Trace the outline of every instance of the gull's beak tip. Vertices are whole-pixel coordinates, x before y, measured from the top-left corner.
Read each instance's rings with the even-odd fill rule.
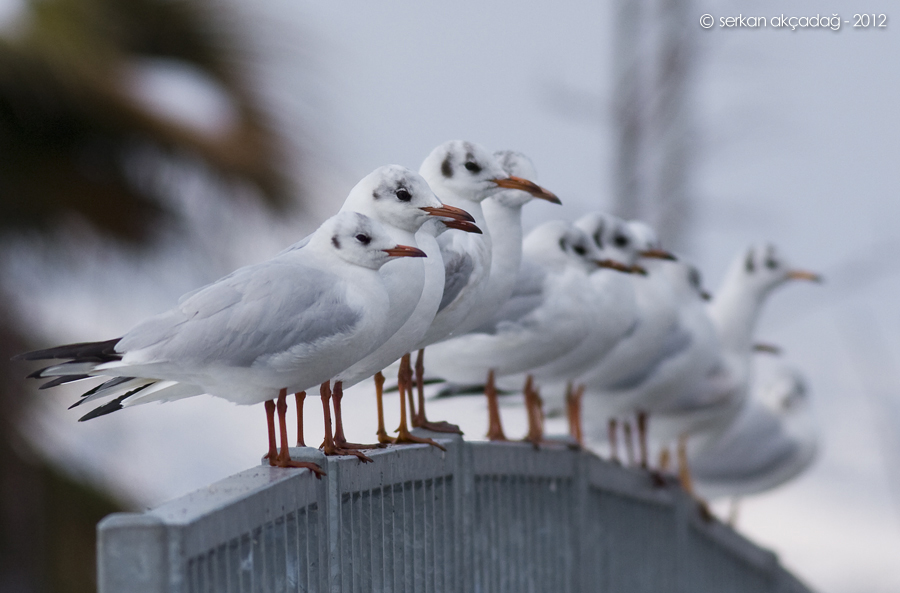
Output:
[[[450,220],[448,221],[441,221],[446,227],[476,234],[483,234],[482,230],[478,226],[471,222],[455,220]]]
[[[670,252],[660,249],[651,249],[640,252],[639,254],[641,257],[648,258],[659,259],[671,261],[678,261],[677,257]]]
[[[823,283],[824,279],[821,275],[811,272],[803,270],[793,270],[788,273],[788,278],[794,280],[801,280],[813,282],[818,283]]]
[[[552,203],[562,205],[561,201],[555,194],[533,182],[526,179],[514,176],[510,176],[505,178],[498,178],[491,180],[495,184],[500,187],[508,189],[514,189],[524,191],[530,194],[535,198],[541,199]]]
[[[475,223],[474,217],[469,213],[463,209],[444,204],[438,207],[422,207],[421,209],[430,215],[449,218],[453,220]]]
[[[398,245],[393,248],[383,250],[384,252],[393,257],[426,257],[426,253],[423,251],[415,247],[404,245]]]

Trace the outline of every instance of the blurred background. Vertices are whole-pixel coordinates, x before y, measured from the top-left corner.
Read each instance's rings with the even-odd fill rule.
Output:
[[[589,210],[608,209],[655,223],[670,246],[697,263],[713,293],[730,259],[752,242],[772,241],[794,265],[826,275],[825,286],[789,286],[773,296],[762,318],[759,340],[777,344],[808,377],[821,431],[820,457],[808,473],[784,487],[744,501],[738,526],[749,538],[776,551],[784,563],[815,589],[827,593],[900,591],[900,273],[900,201],[894,193],[900,185],[900,48],[891,3],[879,0],[817,2],[642,0],[612,2],[343,2],[196,0],[0,0],[0,473],[0,591],[93,591],[94,524],[109,511],[150,507],[257,464],[266,447],[263,407],[240,407],[208,397],[127,410],[83,424],[67,409],[81,391],[78,387],[40,392],[22,377],[34,368],[8,358],[27,349],[119,336],[144,317],[170,308],[180,295],[244,265],[269,257],[305,235],[336,210],[356,181],[379,165],[396,162],[414,169],[436,144],[458,138],[526,153],[565,205],[529,204],[525,228],[551,217],[573,220]],[[718,18],[738,16],[841,16],[841,29],[722,29]],[[468,438],[479,438],[487,426],[480,398],[435,402],[429,414],[461,423]],[[347,395],[348,437],[359,441],[373,436],[371,386],[363,383]],[[858,12],[887,14],[886,28],[853,27]],[[508,433],[524,432],[524,413],[504,409]],[[305,418],[310,442],[322,437],[321,418],[312,412]],[[710,13],[716,26],[702,30],[699,16]]]

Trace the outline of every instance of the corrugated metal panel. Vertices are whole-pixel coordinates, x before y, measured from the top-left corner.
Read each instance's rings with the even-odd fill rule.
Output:
[[[327,459],[327,476],[319,482],[306,471],[257,467],[143,514],[117,514],[103,520],[98,527],[100,593],[126,591],[138,593],[375,592],[573,593],[582,591],[781,592],[800,593],[808,590],[778,565],[776,558],[717,522],[704,521],[693,502],[672,483],[655,480],[649,474],[612,465],[589,454],[555,446],[538,450],[520,443],[466,443],[459,439],[446,439],[447,453],[425,446],[400,447],[372,452],[375,463],[362,465],[354,458]]]

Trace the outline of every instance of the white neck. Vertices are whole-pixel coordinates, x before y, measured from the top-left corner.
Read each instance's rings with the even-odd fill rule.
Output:
[[[710,315],[715,325],[723,347],[728,351],[744,353],[749,352],[752,347],[754,333],[764,297],[741,281],[740,271],[732,270],[723,282],[708,309]]]
[[[490,198],[479,204],[481,219],[477,223],[489,238],[491,247],[490,269],[481,303],[466,322],[467,327],[477,327],[492,317],[509,298],[514,288],[522,258],[522,238],[521,207],[507,207]],[[470,211],[477,220],[477,215]]]

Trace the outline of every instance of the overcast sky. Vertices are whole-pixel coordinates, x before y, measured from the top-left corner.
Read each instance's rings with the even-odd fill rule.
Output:
[[[697,215],[689,253],[714,289],[731,257],[754,241],[772,240],[796,266],[823,272],[830,282],[823,286],[789,286],[773,296],[761,323],[760,339],[779,344],[808,377],[822,429],[822,455],[811,471],[794,483],[745,503],[740,528],[756,541],[777,551],[784,562],[818,590],[830,593],[900,591],[900,452],[890,447],[898,406],[900,251],[900,163],[900,41],[891,3],[878,0],[815,2],[804,1],[699,3],[689,27],[696,39],[699,63],[693,105],[699,143],[695,181]],[[566,205],[533,204],[526,207],[526,227],[552,216],[570,220],[609,203],[613,146],[610,114],[612,14],[605,2],[395,2],[266,0],[237,8],[259,42],[265,64],[260,78],[287,128],[315,141],[305,146],[309,179],[316,201],[301,232],[278,226],[278,233],[266,233],[272,222],[254,212],[241,214],[242,235],[229,247],[238,263],[270,255],[337,210],[351,185],[378,165],[396,163],[415,168],[434,146],[448,139],[469,139],[493,149],[513,148],[531,156],[544,185],[558,194]],[[257,463],[265,441],[262,408],[240,408],[208,398],[131,410],[77,427],[63,397],[55,397],[40,420],[58,433],[54,454],[82,466],[84,459],[101,460],[101,469],[84,469],[151,505]],[[173,263],[161,256],[156,268],[144,268],[160,278],[147,297],[92,313],[104,265],[82,265],[80,274],[94,269],[92,288],[64,278],[37,313],[60,339],[89,340],[118,335],[143,316],[170,306],[191,276],[163,274]],[[772,29],[701,29],[701,14],[811,16],[838,13],[845,22],[840,31]],[[451,420],[481,417],[482,402],[438,405]],[[373,432],[365,393],[349,423],[350,435]],[[852,28],[855,12],[887,13],[887,28]],[[109,443],[140,460],[119,464]],[[468,420],[467,435],[482,434],[481,420]],[[309,431],[321,437],[321,429],[310,420]],[[120,290],[121,299],[138,298]]]

